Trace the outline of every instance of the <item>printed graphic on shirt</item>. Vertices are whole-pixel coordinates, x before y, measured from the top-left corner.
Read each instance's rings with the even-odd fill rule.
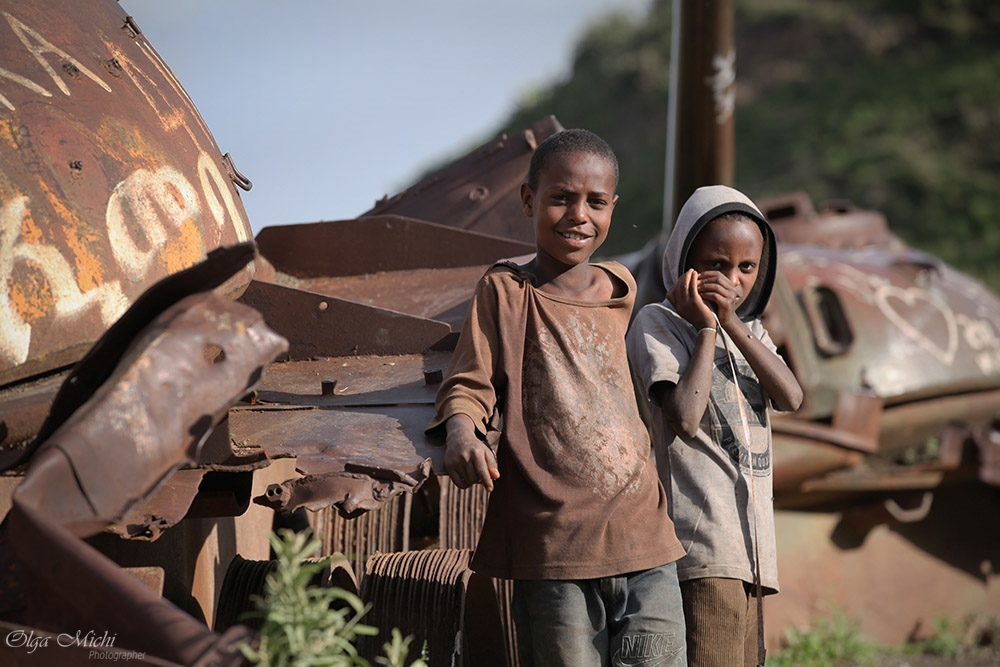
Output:
[[[601,330],[590,320],[579,318],[561,325],[562,337],[543,327],[527,336],[524,354],[523,381],[523,414],[537,463],[550,471],[555,476],[591,490],[600,498],[609,499],[621,493],[637,493],[639,474],[645,462],[640,455],[643,434],[627,376],[623,378],[617,359],[624,358],[623,344],[613,340],[611,333]]]
[[[726,451],[732,461],[745,473],[750,473],[750,457],[752,453],[753,472],[756,477],[764,477],[770,474],[771,463],[766,434],[767,419],[764,395],[757,378],[747,362],[742,359],[733,359],[738,375],[738,386],[734,383],[729,359],[725,355],[716,356],[711,391],[711,420],[714,440]],[[752,442],[748,450],[736,394],[737,390],[742,390]]]

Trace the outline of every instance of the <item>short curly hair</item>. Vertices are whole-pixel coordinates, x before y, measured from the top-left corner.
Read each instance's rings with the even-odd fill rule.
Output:
[[[531,159],[526,183],[533,192],[537,189],[539,174],[554,156],[581,152],[594,154],[607,160],[613,166],[615,190],[617,190],[619,179],[619,167],[617,158],[613,150],[607,142],[595,133],[584,129],[568,129],[557,132],[545,139],[535,150]]]

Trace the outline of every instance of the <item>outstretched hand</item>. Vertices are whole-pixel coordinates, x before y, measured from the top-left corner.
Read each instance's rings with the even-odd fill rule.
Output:
[[[446,443],[447,447],[444,458],[445,469],[450,479],[458,487],[464,489],[480,482],[489,491],[493,491],[493,480],[498,479],[500,475],[495,456],[492,451],[477,435],[471,418],[463,414],[455,414],[446,423],[447,433]]]

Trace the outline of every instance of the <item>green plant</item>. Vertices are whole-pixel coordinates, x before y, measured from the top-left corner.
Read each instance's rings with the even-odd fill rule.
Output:
[[[368,608],[356,595],[336,587],[320,587],[310,585],[315,575],[323,569],[327,561],[308,561],[319,549],[319,541],[313,538],[310,530],[298,533],[285,529],[271,535],[270,541],[277,558],[277,567],[267,576],[263,596],[254,596],[256,611],[251,613],[263,620],[256,645],[241,644],[239,649],[251,663],[263,667],[371,667],[358,653],[354,643],[359,637],[377,635],[379,629],[359,623]],[[387,657],[375,658],[379,663],[388,667],[404,667],[412,637],[404,638],[397,629],[392,629],[392,640],[382,645]],[[427,667],[422,660],[417,660],[409,667]]]
[[[875,644],[864,640],[859,636],[857,623],[850,621],[842,612],[838,611],[831,617],[819,619],[813,628],[804,630],[790,629],[786,632],[787,645],[766,661],[768,667],[837,667],[843,665],[870,665],[880,652]]]
[[[964,632],[963,623],[957,620],[942,616],[932,622],[935,632],[931,637],[907,644],[902,648],[906,654],[916,655],[957,656],[963,652],[963,636]]]

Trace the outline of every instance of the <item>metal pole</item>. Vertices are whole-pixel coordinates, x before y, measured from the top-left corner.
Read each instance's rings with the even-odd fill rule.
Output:
[[[733,154],[735,81],[735,53],[733,35],[733,9],[731,0],[674,0],[672,21],[671,68],[671,98],[668,109],[668,186],[664,211],[664,230],[668,231],[680,208],[693,191],[702,185],[719,184],[732,185],[734,168]]]

